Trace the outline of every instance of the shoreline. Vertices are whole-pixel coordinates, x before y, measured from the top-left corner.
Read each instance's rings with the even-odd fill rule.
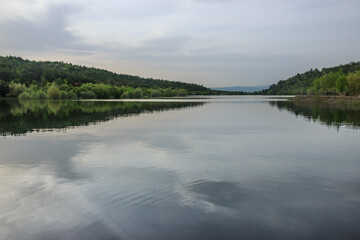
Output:
[[[315,96],[301,95],[297,95],[293,98],[288,100],[294,101],[297,104],[315,104],[330,107],[341,108],[360,109],[360,97],[356,96],[338,96],[334,95],[330,96]]]

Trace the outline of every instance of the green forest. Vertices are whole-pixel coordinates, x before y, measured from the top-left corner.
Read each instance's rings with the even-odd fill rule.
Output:
[[[23,59],[19,57],[8,56],[4,57],[0,56],[0,96],[4,97],[24,99],[97,99],[115,99],[169,97],[194,95],[242,94],[238,93],[212,90],[197,84],[148,78],[143,78],[136,76],[115,73],[105,70],[89,67],[74,65],[70,63],[43,61],[32,61]]]
[[[342,95],[355,96],[360,95],[360,62],[350,62],[352,63],[329,68],[323,68],[321,71],[317,69],[312,69],[304,73],[296,75],[286,80],[282,80],[277,83],[272,85],[267,89],[260,92],[258,94],[275,95]]]
[[[148,78],[144,78],[125,74],[118,74],[105,70],[92,67],[88,67],[61,62],[41,61],[32,61],[12,56],[8,56],[4,57],[0,56],[0,97],[27,99],[118,99],[145,98],[170,97],[193,95],[244,95],[248,94],[275,95],[339,95],[356,96],[360,95],[360,62],[352,62],[347,64],[329,68],[323,68],[321,71],[317,69],[312,69],[304,73],[295,75],[286,80],[281,80],[277,83],[272,85],[267,89],[257,92],[250,93],[213,90],[197,84]]]

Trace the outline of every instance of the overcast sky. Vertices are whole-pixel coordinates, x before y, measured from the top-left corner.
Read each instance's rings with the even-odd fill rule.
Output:
[[[360,60],[360,0],[354,0],[125,0],[0,0],[0,55],[13,55],[35,60],[56,60],[103,68],[120,73],[126,73],[140,76],[199,83],[209,87],[222,86],[270,84],[316,67],[321,68]]]

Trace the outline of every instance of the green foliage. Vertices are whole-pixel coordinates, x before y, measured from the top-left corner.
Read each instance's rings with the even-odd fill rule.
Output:
[[[150,93],[150,97],[154,98],[157,97],[161,97],[161,92],[158,90],[152,90]]]
[[[99,84],[98,88],[94,89],[86,89],[93,91],[97,96],[99,98],[120,97],[123,92],[119,95],[118,89],[114,89],[113,86],[119,87],[123,86],[135,88],[146,88],[163,89],[167,88],[176,89],[185,89],[190,92],[206,92],[210,94],[211,90],[201,85],[188,83],[171,81],[134,76],[123,74],[118,74],[108,71],[91,67],[80,66],[61,62],[38,61],[33,61],[25,60],[19,57],[14,57],[10,56],[4,57],[0,57],[0,78],[9,83],[13,81],[27,85],[34,84],[44,87],[49,82],[54,82],[58,86],[67,85],[75,87],[81,86],[86,83]],[[69,90],[67,89],[59,89],[62,90]]]
[[[31,99],[31,94],[28,92],[24,92],[20,94],[19,93],[18,97],[20,100],[24,100]]]
[[[39,91],[31,92],[30,93],[30,98],[33,99],[46,99],[50,97],[42,90],[37,90]]]
[[[322,76],[322,72],[317,69],[313,70],[312,68],[311,70],[302,74],[298,74],[286,80],[281,80],[276,84],[272,84],[269,88],[269,89],[259,92],[260,94],[277,95],[298,94],[300,94],[300,89],[303,88],[307,89],[307,88],[311,87],[314,79],[319,77]]]
[[[57,88],[55,84],[51,84],[53,85],[48,89],[47,93],[49,97],[49,98],[54,99],[60,99],[61,97],[61,93],[59,89]]]
[[[360,70],[360,62],[351,62],[351,63],[330,68],[325,68],[320,71],[316,69],[315,70],[311,70],[302,74],[298,74],[286,80],[282,80],[277,83],[270,86],[269,89],[259,92],[260,94],[277,95],[285,94],[299,95],[306,94],[313,95],[336,94],[344,93],[348,95],[360,95],[360,90],[357,84],[357,77]]]
[[[338,93],[343,93],[347,88],[347,79],[345,75],[342,75],[338,77],[336,81],[336,89]]]
[[[8,84],[8,83],[3,80],[0,79],[0,96],[4,96],[6,95],[10,92],[10,88]]]
[[[184,89],[178,89],[177,92],[177,94],[175,95],[180,96],[186,96],[187,95],[187,91]]]
[[[166,90],[165,88],[163,95],[164,93],[164,97],[174,97],[176,95],[176,91],[171,90],[173,89],[168,88]]]
[[[83,99],[96,99],[97,97],[95,93],[93,91],[89,90],[85,90],[85,91],[80,92],[80,97]]]
[[[134,89],[129,87],[128,86],[127,91],[129,95],[129,98],[135,98],[134,93]]]
[[[338,76],[337,76],[338,74],[331,72],[327,74],[326,74],[321,77],[320,78],[320,84],[321,88],[325,90],[329,90],[335,87],[336,81]]]
[[[101,98],[99,99],[120,98],[127,90],[129,98],[154,97],[168,96],[203,95],[212,95],[229,94],[234,95],[247,94],[243,92],[232,92],[212,90],[200,85],[195,84],[140,77],[123,74],[118,74],[108,71],[100,69],[58,62],[40,61],[33,61],[25,60],[19,57],[8,56],[4,57],[0,57],[0,78],[9,84],[10,92],[8,96],[13,97],[17,97],[25,91],[34,92],[41,90],[47,92],[53,84],[57,87],[60,93],[54,95],[55,98],[68,99],[67,92],[73,91],[72,97],[83,98]]]
[[[77,99],[77,96],[73,90],[69,90],[71,91],[67,92],[68,99],[72,99],[73,100]]]
[[[121,99],[128,99],[129,97],[129,93],[130,92],[126,91],[121,95]]]
[[[143,96],[143,92],[141,88],[138,88],[134,90],[134,97],[137,98],[142,98]]]
[[[35,92],[40,90],[40,87],[35,84],[31,84],[27,89],[27,91],[31,92]]]
[[[71,100],[77,99],[77,96],[73,90],[67,91],[62,90],[60,91],[61,95],[61,99],[73,99]]]
[[[9,95],[12,97],[18,97],[21,93],[25,92],[26,88],[26,86],[24,84],[16,83],[13,82],[9,84],[10,91]]]
[[[60,90],[61,98],[62,99],[68,99],[68,92],[63,90]]]
[[[360,71],[355,71],[357,72],[352,73],[347,76],[347,79],[348,91],[350,95],[360,95]]]

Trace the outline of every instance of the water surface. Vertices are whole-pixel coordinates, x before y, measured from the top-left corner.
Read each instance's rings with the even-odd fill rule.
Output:
[[[79,101],[65,102],[0,100],[1,139],[0,146],[0,239],[207,239],[360,239],[359,224],[360,220],[360,152],[359,111],[355,109],[345,110],[325,109],[320,106],[297,106],[283,98],[265,97],[209,97],[211,98],[149,101]]]

